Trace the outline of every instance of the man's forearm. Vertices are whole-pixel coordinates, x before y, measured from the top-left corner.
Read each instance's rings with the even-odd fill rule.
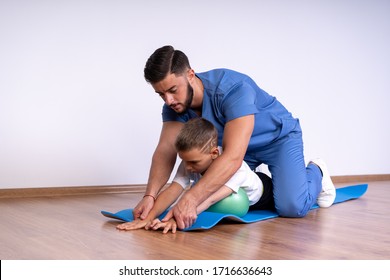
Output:
[[[227,181],[231,178],[240,167],[242,163],[241,159],[237,159],[235,160],[228,157],[224,157],[224,153],[216,159],[201,179],[197,183],[197,184],[186,193],[198,206],[214,193],[220,188],[225,185]]]
[[[152,162],[149,174],[149,177],[145,194],[148,194],[153,196],[156,198],[158,194],[161,189],[168,181],[176,161],[176,154],[170,156],[166,155],[162,156],[156,151],[152,158]]]
[[[175,164],[177,156],[177,153],[174,144],[176,137],[183,125],[182,123],[178,122],[164,122],[160,137],[160,139],[152,158],[152,162],[149,174],[148,182],[147,187],[146,194],[150,194],[156,197],[161,189],[168,181]]]
[[[213,162],[202,178],[193,189],[191,194],[190,199],[194,199],[197,206],[213,193],[227,182],[240,167],[244,158],[254,126],[254,115],[248,115],[246,116],[240,117],[226,123],[224,131],[223,141],[222,145],[224,150],[222,154]]]

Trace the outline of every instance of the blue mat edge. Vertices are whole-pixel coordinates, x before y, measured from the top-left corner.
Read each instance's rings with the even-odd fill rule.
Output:
[[[184,231],[199,230],[206,229],[210,229],[224,219],[227,219],[243,223],[251,223],[259,221],[278,217],[279,216],[275,211],[265,210],[256,210],[248,212],[244,217],[239,217],[235,215],[219,213],[209,212],[204,212],[199,215],[195,224],[190,227],[183,230]],[[368,184],[358,184],[360,185],[355,185],[338,188],[336,190],[336,198],[334,204],[335,204],[359,198],[365,194],[368,188]],[[132,209],[126,209],[113,213],[102,210],[101,214],[106,217],[115,219],[127,222],[133,220]],[[319,208],[318,204],[314,204],[311,209],[311,210]],[[160,215],[160,218],[164,217],[167,212],[166,211]],[[203,225],[207,223],[207,226]]]

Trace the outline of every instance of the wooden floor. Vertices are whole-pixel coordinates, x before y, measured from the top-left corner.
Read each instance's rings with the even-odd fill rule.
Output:
[[[107,194],[28,198],[0,198],[0,260],[13,260],[35,259],[44,260],[82,260],[86,259],[99,260],[112,260],[135,259],[139,260],[162,259],[198,259],[218,259],[319,260],[336,259],[373,260],[390,259],[390,181],[369,182],[369,188],[366,194],[359,199],[335,205],[327,209],[312,210],[305,218],[296,219],[288,218],[277,218],[250,224],[220,224],[209,230],[193,232],[179,232],[175,234],[141,230],[126,232],[116,230],[117,222],[101,216],[100,209],[114,212],[127,208],[133,207],[142,195],[141,193],[123,194]],[[337,184],[339,187],[353,184]]]

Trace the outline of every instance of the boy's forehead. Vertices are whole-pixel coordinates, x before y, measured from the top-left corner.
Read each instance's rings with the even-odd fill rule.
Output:
[[[181,158],[188,161],[190,160],[194,160],[203,156],[205,154],[198,148],[192,148],[192,149],[185,151],[179,151],[178,153],[180,158]]]

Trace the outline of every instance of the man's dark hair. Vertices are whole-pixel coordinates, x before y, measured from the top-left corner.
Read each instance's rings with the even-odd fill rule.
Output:
[[[168,74],[172,74],[181,75],[187,70],[191,68],[187,56],[183,52],[179,50],[175,50],[172,46],[167,45],[160,48],[155,51],[149,58],[146,63],[144,70],[144,74],[145,80],[149,83],[155,83],[160,81],[164,79]]]

